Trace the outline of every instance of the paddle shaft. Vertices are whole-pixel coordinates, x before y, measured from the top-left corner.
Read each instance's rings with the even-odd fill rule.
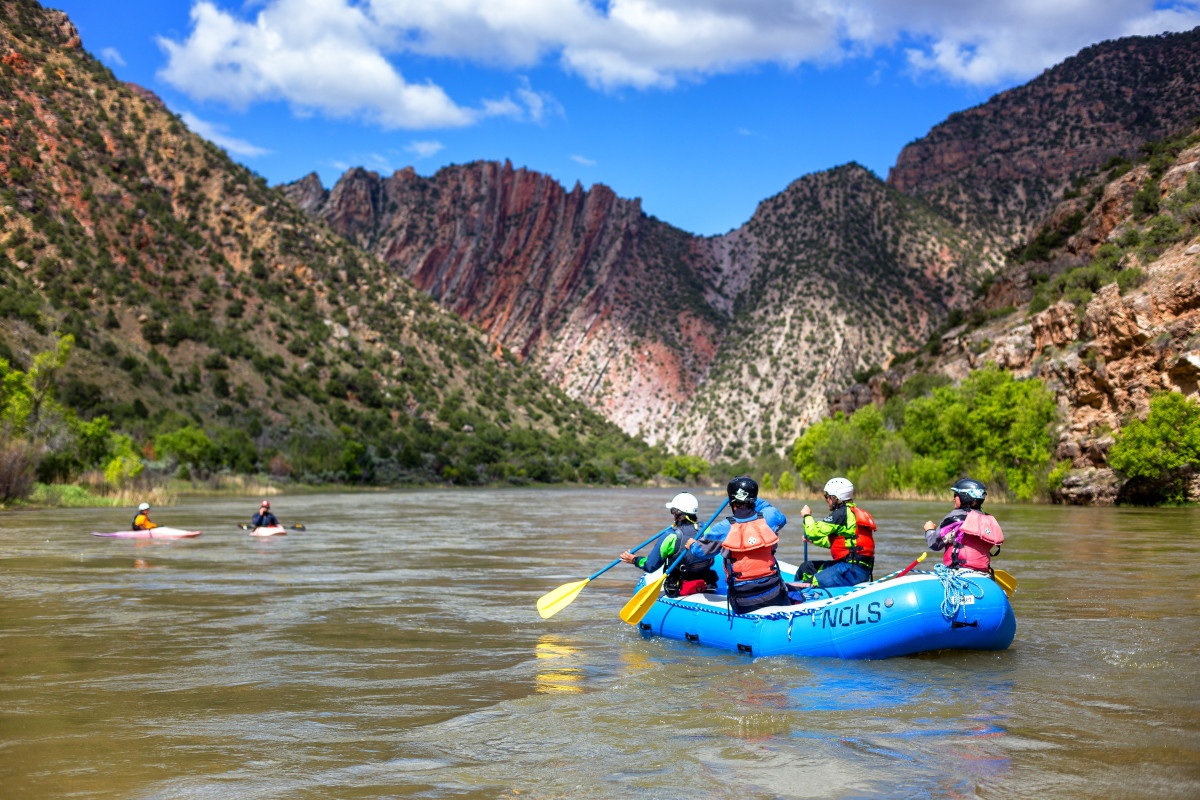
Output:
[[[631,548],[630,552],[636,552],[654,541],[664,534],[672,530],[673,525],[663,529],[635,547]],[[618,558],[600,570],[588,577],[588,582],[594,579],[621,563],[621,559]]]
[[[896,571],[879,579],[873,581],[870,583],[877,583],[891,579],[895,577],[900,577],[906,574],[918,565],[922,561],[926,558],[927,554],[926,552],[922,552],[914,561],[904,568]]]

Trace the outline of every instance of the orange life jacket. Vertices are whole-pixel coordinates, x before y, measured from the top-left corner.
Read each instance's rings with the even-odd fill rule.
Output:
[[[145,513],[139,511],[132,521],[132,530],[149,530],[159,526],[155,523],[153,523]]]
[[[734,578],[740,581],[761,578],[776,572],[777,566],[774,552],[779,538],[761,516],[744,522],[734,522],[722,544],[728,566]]]
[[[853,512],[855,520],[855,533],[851,536],[839,535],[834,537],[831,542],[831,554],[835,560],[840,560],[850,557],[852,561],[857,558],[873,558],[875,550],[874,535],[876,524],[870,513],[856,506],[848,506]]]

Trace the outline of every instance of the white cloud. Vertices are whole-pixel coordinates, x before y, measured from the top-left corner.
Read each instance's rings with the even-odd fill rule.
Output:
[[[571,160],[584,166],[592,167],[597,165],[598,162],[592,159],[587,158],[581,155],[570,155]]]
[[[419,158],[427,158],[431,157],[444,149],[444,145],[440,142],[435,140],[412,141],[405,149]]]
[[[190,112],[184,112],[180,117],[191,131],[231,153],[247,157],[253,157],[266,154],[270,151],[252,144],[244,140],[229,136],[224,133],[225,126],[219,125],[200,119]]]
[[[457,100],[415,71],[443,59],[517,71],[553,63],[599,90],[661,88],[766,64],[832,63],[900,45],[913,72],[986,87],[1031,76],[1093,42],[1131,34],[1190,29],[1200,24],[1200,0],[818,0],[334,0],[255,0],[252,19],[201,0],[192,7],[192,29],[186,40],[159,39],[168,59],[159,77],[197,100],[221,100],[239,105],[283,99],[298,113],[363,119],[386,128],[429,129],[470,125],[493,115],[539,123],[563,110],[551,96],[535,91],[524,77],[511,97]],[[405,78],[397,64],[415,73]]]
[[[431,83],[409,83],[384,56],[387,34],[361,8],[348,6],[344,0],[270,0],[253,21],[244,21],[204,0],[191,8],[192,32],[183,43],[160,37],[158,41],[169,59],[158,76],[195,100],[221,100],[241,107],[259,101],[284,100],[301,113],[319,112],[335,118],[361,117],[387,128],[419,128],[452,127],[472,124],[478,113],[456,105],[441,88]]]
[[[118,50],[114,47],[106,47],[101,50],[101,56],[103,60],[111,64],[122,66],[126,65],[125,61]]]

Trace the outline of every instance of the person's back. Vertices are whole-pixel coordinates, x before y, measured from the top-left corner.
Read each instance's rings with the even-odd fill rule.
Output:
[[[649,573],[665,567],[676,560],[677,555],[685,552],[685,542],[693,541],[697,533],[698,502],[692,494],[682,491],[664,505],[672,514],[674,522],[671,528],[658,537],[645,557],[636,557],[628,551],[621,554],[619,559]],[[712,567],[712,557],[700,558],[687,551],[677,567],[667,575],[663,584],[665,593],[671,597],[716,590],[717,576]]]
[[[725,521],[725,529],[719,532],[727,582],[727,595],[730,608],[734,613],[743,614],[766,606],[790,604],[786,586],[783,582],[775,556],[778,540],[778,532],[786,523],[786,517],[764,501],[758,500],[758,484],[748,477],[740,476],[730,481],[728,488],[732,516]]]
[[[969,569],[989,573],[991,557],[998,553],[1003,540],[1002,530],[994,518],[982,512],[981,507],[986,497],[986,489],[982,483],[966,477],[952,487],[955,506],[936,527],[930,520],[925,523],[925,538],[928,547],[935,551],[944,551],[943,564],[953,569]]]

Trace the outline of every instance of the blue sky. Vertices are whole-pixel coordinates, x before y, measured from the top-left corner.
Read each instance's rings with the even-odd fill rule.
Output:
[[[566,186],[605,183],[623,197],[641,198],[644,211],[695,234],[720,234],[745,223],[758,203],[805,174],[856,160],[884,178],[901,148],[947,116],[1025,81],[1091,43],[1122,36],[1188,30],[1200,24],[1199,0],[514,0],[42,0],[69,13],[87,47],[121,78],[152,89],[193,128],[273,183],[295,180],[314,169],[328,187],[351,165],[386,173],[409,165],[425,176],[447,164],[503,159],[551,175]]]

